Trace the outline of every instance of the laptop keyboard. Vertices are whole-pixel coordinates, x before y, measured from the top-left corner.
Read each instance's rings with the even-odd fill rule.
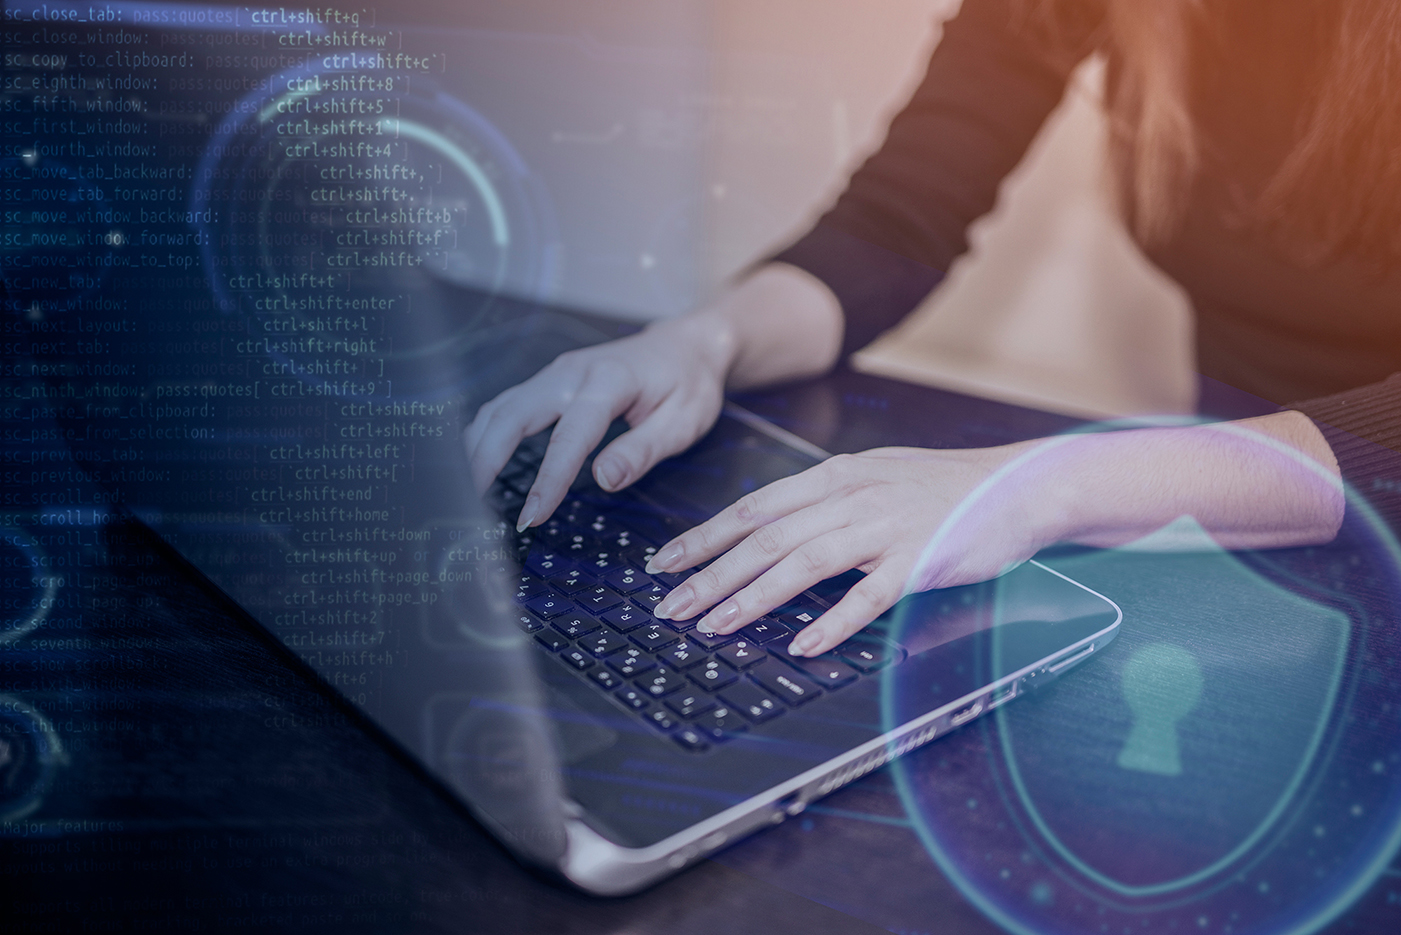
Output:
[[[798,630],[821,614],[828,603],[814,593],[805,595],[731,635],[703,634],[695,629],[696,620],[665,621],[654,618],[651,611],[687,574],[647,574],[647,560],[671,533],[651,528],[637,502],[589,487],[587,466],[568,499],[547,522],[518,536],[517,623],[545,653],[572,670],[650,728],[665,733],[686,750],[700,752],[902,660],[903,650],[866,632],[817,659],[790,656],[786,649]],[[486,500],[512,525],[537,469],[544,444],[526,440],[488,492]]]

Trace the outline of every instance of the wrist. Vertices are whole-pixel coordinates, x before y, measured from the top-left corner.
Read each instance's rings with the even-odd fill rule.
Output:
[[[647,326],[644,333],[659,340],[668,350],[680,352],[691,362],[697,363],[707,372],[713,374],[719,384],[724,385],[739,353],[740,336],[732,320],[715,306],[707,306],[682,316],[656,321]]]
[[[1029,455],[1021,469],[1026,472],[1027,504],[1035,527],[1046,542],[1069,542],[1098,547],[1119,547],[1142,539],[1187,516],[1224,548],[1278,548],[1331,541],[1341,521],[1343,508],[1336,463],[1324,442],[1320,449],[1313,424],[1299,426],[1292,413],[1233,423],[1126,430],[1045,440],[1046,447]]]
[[[791,265],[775,262],[757,268],[705,311],[720,320],[731,339],[727,383],[729,389],[743,389],[823,374],[836,362],[841,345],[843,320],[840,304],[829,288],[812,274]]]
[[[1087,526],[1098,524],[1098,512],[1102,506],[1092,494],[1082,462],[1092,456],[1082,443],[1094,436],[1073,438],[1040,438],[1001,446],[988,450],[995,458],[997,476],[992,480],[993,490],[1002,487],[1016,492],[1007,501],[1010,508],[1006,521],[1019,525],[1026,540],[1036,549],[1075,540]]]

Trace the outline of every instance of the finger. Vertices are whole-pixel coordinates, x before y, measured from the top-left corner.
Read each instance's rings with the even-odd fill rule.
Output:
[[[478,408],[472,420],[463,431],[463,441],[468,458],[473,459],[482,437],[496,410],[502,403],[505,394],[500,394]]]
[[[898,569],[896,562],[885,562],[852,587],[837,604],[800,632],[789,645],[790,654],[802,656],[818,656],[842,643],[896,603],[904,593],[905,572]]]
[[[483,419],[480,414],[473,424],[482,423],[476,434],[476,441],[469,451],[473,483],[480,492],[486,490],[515,451],[522,439],[545,429],[559,418],[560,410],[556,407],[531,406],[523,400],[513,399],[495,408]],[[473,445],[470,436],[466,444]]]
[[[727,550],[758,529],[786,516],[825,500],[830,485],[819,467],[776,481],[741,498],[711,519],[689,530],[660,548],[646,568],[649,573],[677,571],[692,567]]]
[[[843,528],[803,543],[766,572],[722,602],[697,625],[702,632],[732,633],[796,597],[817,582],[844,572],[869,560],[879,551],[879,545],[854,543],[849,528]]]
[[[517,524],[520,529],[541,523],[550,516],[563,500],[588,455],[603,437],[612,421],[630,405],[631,401],[620,380],[609,373],[591,375],[582,390],[557,421],[540,468],[528,494]]]
[[[784,572],[785,577],[808,565],[814,570],[832,565],[835,554],[856,555],[863,551],[863,545],[853,541],[848,523],[837,515],[827,501],[801,510],[762,526],[704,569],[695,573],[671,592],[654,613],[664,619],[687,619],[744,588],[787,561],[796,550],[800,564],[790,564]],[[718,608],[708,618],[709,623],[723,632],[731,632],[721,624],[734,616],[732,607]],[[834,550],[831,543],[817,544],[818,540],[835,532],[843,537],[844,547]],[[762,594],[751,593],[750,597],[762,600]],[[853,559],[851,567],[864,559]]]
[[[832,510],[817,506],[803,509],[761,527],[706,568],[696,572],[670,592],[654,611],[654,615],[663,619],[689,619],[722,599],[732,595],[780,563],[797,548],[846,525],[832,515]],[[719,626],[719,617],[710,621],[714,625]]]
[[[473,467],[473,478],[479,489],[485,489],[505,465],[523,438],[541,431],[555,423],[574,398],[583,376],[572,352],[566,352],[524,382],[502,392],[482,406],[463,434],[467,455]]]
[[[611,492],[627,486],[642,476],[660,461],[686,449],[710,427],[718,413],[718,400],[712,411],[705,403],[679,394],[672,394],[635,426],[605,447],[594,460],[594,477],[602,488]]]

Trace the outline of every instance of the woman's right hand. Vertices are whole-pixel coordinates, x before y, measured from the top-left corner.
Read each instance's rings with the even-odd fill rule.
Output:
[[[709,430],[720,413],[725,391],[822,373],[834,363],[841,340],[842,317],[836,298],[818,279],[794,267],[775,262],[759,269],[709,307],[679,318],[662,320],[627,338],[562,354],[534,376],[482,405],[463,436],[475,486],[484,492],[525,437],[555,426],[541,467],[519,515],[518,529],[544,522],[562,502],[582,464],[616,418],[622,416],[631,427],[599,453],[592,464],[595,479],[603,489],[614,492],[636,481],[658,462],[687,448]]]
[[[476,489],[486,490],[523,438],[555,425],[544,459],[519,515],[518,529],[544,522],[562,502],[582,464],[616,418],[622,416],[631,427],[599,453],[593,463],[594,478],[603,489],[614,492],[634,482],[658,462],[687,448],[712,427],[721,409],[733,343],[720,322],[710,318],[691,317],[661,321],[627,338],[564,353],[524,383],[508,389],[481,407],[464,434]]]

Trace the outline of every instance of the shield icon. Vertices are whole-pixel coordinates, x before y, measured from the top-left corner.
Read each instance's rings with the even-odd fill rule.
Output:
[[[1384,872],[1401,843],[1401,684],[1394,676],[1395,659],[1401,656],[1397,567],[1389,550],[1383,561],[1343,539],[1326,549],[1234,554],[1217,550],[1169,555],[1090,550],[1043,558],[1044,563],[1114,600],[1125,614],[1117,639],[1071,674],[1015,700],[923,753],[897,761],[891,770],[912,823],[930,855],[967,898],[1008,930],[1018,933],[1184,931],[1311,932],[1339,915]],[[889,693],[893,716],[921,687],[896,682]],[[1026,611],[1026,596],[1009,595],[1006,603]],[[995,631],[990,664],[998,671]]]
[[[1179,897],[1234,874],[1268,840],[1305,782],[1328,733],[1343,681],[1352,623],[1345,612],[1287,589],[1227,552],[1214,551],[1167,556],[1101,552],[1068,562],[1063,570],[1136,607],[1132,623],[1100,662],[1077,675],[1075,690],[1049,693],[1042,703],[1006,707],[998,726],[998,749],[1009,792],[1042,843],[1088,883],[1120,899],[1134,902]]]

